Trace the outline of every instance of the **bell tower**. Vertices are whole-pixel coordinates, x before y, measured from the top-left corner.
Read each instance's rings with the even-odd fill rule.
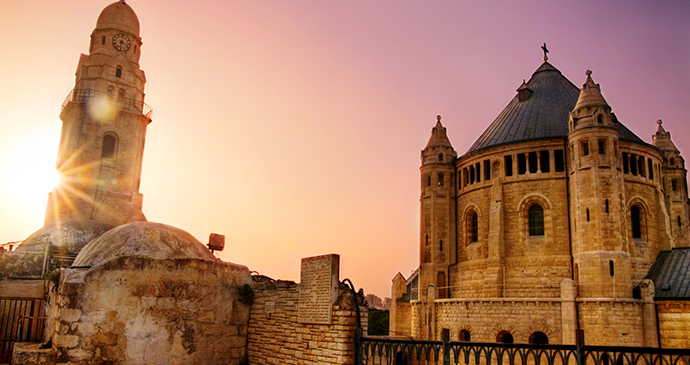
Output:
[[[122,0],[107,6],[99,15],[96,26],[91,35],[89,53],[80,56],[76,72],[75,86],[63,104],[60,117],[63,122],[56,166],[61,175],[61,182],[49,195],[44,224],[72,220],[95,220],[115,226],[130,222],[147,220],[142,211],[143,196],[139,192],[144,145],[147,127],[151,121],[151,108],[144,103],[145,73],[140,69],[139,62],[142,43],[139,33],[140,29],[138,17],[130,6]]]
[[[571,241],[574,263],[575,280],[579,285],[581,297],[632,297],[631,268],[631,260],[624,236],[625,218],[621,193],[624,189],[622,172],[618,169],[619,132],[615,125],[615,118],[610,107],[602,95],[600,85],[593,82],[590,71],[586,71],[587,77],[575,106],[569,117],[568,151],[570,164],[570,174],[569,183],[570,189]]]
[[[441,116],[437,116],[437,121],[426,147],[421,153],[421,185],[420,248],[419,299],[426,298],[428,286],[435,283],[437,290],[436,298],[447,298],[449,291],[447,290],[449,279],[448,265],[452,263],[455,239],[455,231],[454,207],[455,203],[454,172],[454,163],[458,156],[447,137],[446,130],[441,123]]]

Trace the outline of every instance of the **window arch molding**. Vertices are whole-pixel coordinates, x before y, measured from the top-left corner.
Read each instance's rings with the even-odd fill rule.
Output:
[[[532,193],[522,198],[517,206],[516,212],[519,218],[519,227],[522,227],[522,231],[524,239],[541,240],[549,240],[551,235],[551,230],[553,226],[552,217],[553,204],[549,198],[542,194],[538,193]],[[543,211],[543,235],[530,236],[529,227],[529,209],[535,205],[540,205]]]
[[[646,242],[648,241],[647,235],[648,229],[647,224],[649,221],[648,217],[650,213],[649,205],[647,203],[641,196],[635,195],[630,198],[626,204],[626,211],[628,227],[628,237],[629,237],[635,240],[642,240]],[[632,211],[633,207],[637,207],[639,210],[638,222],[639,226],[635,228],[633,220]],[[635,237],[633,230],[635,229],[639,229],[639,237]]]
[[[105,132],[102,138],[102,149],[101,158],[114,159],[117,153],[119,141],[117,134],[113,132]]]
[[[480,229],[479,228],[482,215],[481,209],[475,203],[469,203],[465,208],[462,215],[463,219],[462,223],[463,223],[465,241],[466,245],[468,245],[475,242],[479,242],[481,239]],[[477,226],[476,236],[476,240],[473,240],[472,223],[471,221],[473,214],[476,214]]]

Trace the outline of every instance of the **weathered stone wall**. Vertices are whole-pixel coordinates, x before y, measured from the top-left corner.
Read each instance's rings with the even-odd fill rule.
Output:
[[[356,311],[354,297],[345,286],[340,286],[338,298],[333,305],[332,319],[331,324],[311,324],[298,322],[299,284],[286,281],[275,281],[263,277],[255,279],[253,286],[254,292],[254,301],[251,307],[248,332],[248,358],[250,364],[354,364],[354,339],[356,328]],[[366,334],[367,313],[365,308],[360,307],[362,328]]]
[[[410,303],[400,302],[402,303],[392,303],[391,307],[392,309],[394,305],[396,309],[396,315],[391,317],[391,321],[395,320],[395,327],[394,332],[389,333],[390,336],[400,336],[407,337],[411,336],[411,312],[412,308]]]
[[[434,308],[427,308],[427,304],[423,302],[417,302],[412,305],[412,311],[420,316],[430,309],[434,309],[436,318],[435,333],[435,339],[441,339],[441,331],[445,328],[450,330],[451,340],[455,341],[460,340],[459,335],[462,330],[470,331],[471,341],[478,342],[495,342],[499,332],[504,331],[510,332],[517,343],[528,343],[530,335],[534,332],[539,331],[545,333],[549,339],[549,343],[561,343],[561,301],[537,300],[512,300],[492,299],[481,300],[439,299],[432,304]]]
[[[671,348],[690,348],[690,303],[686,302],[668,301],[657,302],[657,306],[661,339],[661,346]]]
[[[606,299],[599,301],[594,300],[585,302],[578,302],[578,308],[580,327],[585,332],[585,345],[612,346],[644,346],[644,329],[642,303],[636,300],[624,299],[614,300]]]
[[[51,314],[56,330],[52,337],[59,363],[69,361],[76,364],[133,364],[221,363],[239,364],[246,360],[246,338],[250,305],[242,303],[246,293],[242,288],[252,282],[247,267],[217,261],[186,259],[156,260],[138,257],[121,257],[90,269],[68,269],[63,272],[59,292]]]

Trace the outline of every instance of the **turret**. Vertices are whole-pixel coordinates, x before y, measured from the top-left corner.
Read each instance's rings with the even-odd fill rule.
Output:
[[[661,150],[664,156],[662,170],[662,182],[666,200],[667,209],[671,220],[670,224],[671,234],[673,238],[674,247],[686,247],[690,246],[688,235],[688,220],[689,222],[688,210],[687,171],[684,166],[684,160],[679,151],[671,140],[671,134],[664,129],[662,125],[662,120],[657,121],[658,127],[656,132],[652,137],[652,144]]]
[[[438,289],[437,298],[447,298],[448,274],[448,267],[454,254],[455,230],[454,212],[455,184],[454,164],[457,154],[446,135],[446,129],[441,122],[441,116],[438,116],[436,125],[432,130],[431,136],[426,146],[421,153],[421,193],[420,202],[421,206],[420,229],[420,283],[419,290],[421,297],[425,296],[428,285],[435,284]]]
[[[61,175],[61,182],[49,196],[45,223],[73,220],[95,220],[115,226],[129,222],[145,220],[142,210],[142,196],[139,192],[146,129],[151,120],[151,110],[144,102],[145,73],[138,67],[142,43],[139,33],[139,21],[134,11],[122,0],[109,5],[101,12],[91,36],[88,55],[81,54],[77,68],[75,86],[64,103],[60,116],[63,123],[57,162],[57,168]]]
[[[568,137],[571,237],[571,241],[574,264],[574,278],[579,287],[579,295],[585,297],[632,297],[632,289],[630,267],[630,254],[627,247],[625,232],[625,219],[627,210],[623,208],[621,193],[624,189],[622,174],[618,167],[619,132],[615,125],[615,117],[611,112],[611,108],[602,95],[600,85],[595,84],[591,76],[591,71],[586,71],[587,77],[575,106],[569,117],[569,132]]]

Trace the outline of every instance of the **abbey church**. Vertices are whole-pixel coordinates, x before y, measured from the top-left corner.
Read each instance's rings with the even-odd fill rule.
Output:
[[[439,340],[441,329],[450,329],[451,340],[489,342],[575,344],[577,330],[582,330],[587,345],[686,347],[690,346],[690,324],[677,319],[690,313],[688,211],[687,174],[684,161],[660,119],[649,144],[619,122],[590,70],[579,89],[545,58],[543,64],[517,88],[514,98],[461,157],[448,138],[440,116],[421,155],[421,177],[419,269],[408,278],[398,274],[392,281],[391,331],[397,335]]]

